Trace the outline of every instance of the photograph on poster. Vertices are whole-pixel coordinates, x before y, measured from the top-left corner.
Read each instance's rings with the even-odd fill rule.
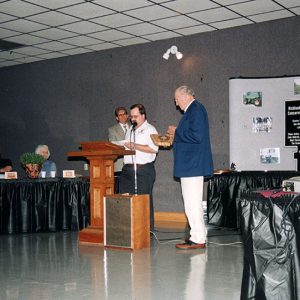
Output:
[[[264,132],[268,133],[271,132],[272,128],[272,117],[253,117],[252,132],[255,133]]]
[[[263,164],[279,164],[280,162],[280,148],[261,148],[260,151],[260,162]]]
[[[255,91],[257,92],[247,92],[243,94],[243,104],[246,105],[251,105],[258,106],[258,107],[262,106],[262,92]]]
[[[296,78],[298,79],[294,79],[294,95],[300,95],[300,78]]]

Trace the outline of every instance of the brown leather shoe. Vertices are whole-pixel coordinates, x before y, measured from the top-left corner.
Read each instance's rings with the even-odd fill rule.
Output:
[[[206,247],[206,244],[204,243],[194,243],[193,241],[189,240],[184,243],[178,244],[175,245],[176,248],[184,250],[193,249],[202,249]]]

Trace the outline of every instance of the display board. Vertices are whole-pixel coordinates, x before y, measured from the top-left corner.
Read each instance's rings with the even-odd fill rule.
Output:
[[[300,75],[296,76],[271,77],[267,78],[231,78],[229,81],[229,108],[230,152],[230,163],[234,163],[237,170],[297,170],[298,149],[298,145],[296,141],[296,136],[300,131],[300,115],[296,114],[298,106],[300,114],[300,105],[296,103],[300,100]]]

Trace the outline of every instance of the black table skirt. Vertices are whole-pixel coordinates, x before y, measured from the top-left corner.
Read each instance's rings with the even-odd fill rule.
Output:
[[[232,172],[213,176],[208,180],[207,201],[207,213],[208,223],[211,224],[223,227],[235,228],[239,228],[239,221],[237,216],[238,202],[241,192],[258,188],[268,189],[269,188],[277,188],[281,186],[283,180],[296,176],[300,176],[300,172],[292,171],[270,171],[266,172],[262,171],[245,171],[241,172]]]
[[[90,198],[90,187],[89,180],[84,178],[65,179],[61,178],[56,178],[52,179],[29,179],[7,180],[0,180],[0,233],[5,234],[20,233],[43,232],[51,232],[63,230],[79,230],[87,226],[90,218],[89,204]]]
[[[244,247],[244,267],[241,291],[241,300],[255,299],[259,300],[268,299],[268,300],[279,299],[300,300],[300,294],[300,195],[283,195],[277,198],[266,198],[257,193],[242,193],[239,203],[240,228]]]

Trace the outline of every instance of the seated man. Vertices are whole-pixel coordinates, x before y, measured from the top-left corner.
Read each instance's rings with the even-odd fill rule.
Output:
[[[47,145],[38,145],[36,149],[35,148],[35,153],[42,155],[44,158],[44,162],[41,171],[46,171],[46,177],[50,177],[50,172],[53,171],[57,171],[56,165],[53,161],[49,160],[50,154],[50,153],[49,149]],[[41,172],[40,175],[41,177]]]
[[[10,159],[0,158],[0,173],[3,173],[12,171],[12,163]]]

